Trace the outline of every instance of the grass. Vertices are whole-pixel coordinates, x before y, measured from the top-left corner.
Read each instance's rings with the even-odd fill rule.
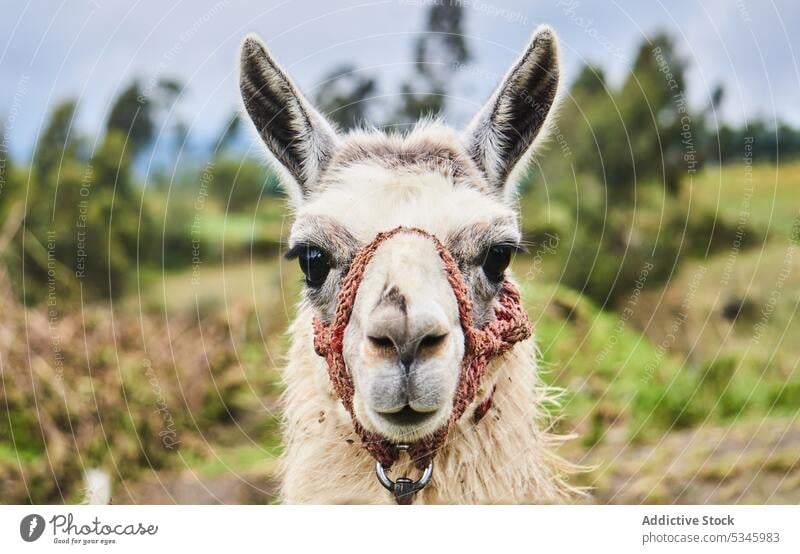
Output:
[[[4,463],[16,464],[20,462],[25,464],[37,461],[41,458],[40,453],[33,451],[20,448],[14,449],[11,444],[7,444],[0,442],[0,463]]]
[[[731,222],[746,221],[754,228],[768,232],[770,238],[786,239],[790,236],[800,217],[800,160],[779,165],[765,164],[754,165],[750,173],[744,163],[721,166],[708,166],[683,190],[683,201],[690,201],[698,205],[713,209],[721,219]]]
[[[207,456],[184,457],[193,471],[204,476],[212,477],[229,473],[245,473],[269,475],[275,472],[278,448],[279,444],[274,444],[268,447],[261,445],[248,444],[232,447],[217,447],[209,444]]]
[[[796,312],[800,298],[800,271],[790,271],[781,286],[782,300],[765,319],[762,314],[775,289],[771,284],[786,260],[784,247],[776,244],[759,258],[758,252],[743,253],[742,267],[754,273],[753,280],[761,284],[748,290],[754,311],[730,323],[720,314],[726,297],[720,294],[719,280],[727,262],[725,255],[710,259],[705,265],[689,264],[665,286],[643,291],[625,304],[625,313],[599,309],[591,300],[566,287],[545,280],[527,279],[533,260],[519,256],[514,264],[522,283],[526,305],[534,321],[547,382],[565,389],[562,427],[578,433],[585,445],[592,445],[618,430],[633,440],[645,440],[669,430],[686,429],[699,425],[719,424],[750,417],[797,414],[798,406],[794,399],[800,397],[800,346],[792,338],[800,335],[800,326]],[[695,291],[688,304],[685,299],[694,286]],[[800,270],[800,256],[792,261]]]

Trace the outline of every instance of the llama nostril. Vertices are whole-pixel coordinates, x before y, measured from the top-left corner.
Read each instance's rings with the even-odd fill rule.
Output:
[[[446,318],[434,310],[410,310],[406,305],[406,311],[401,313],[393,307],[379,305],[379,309],[373,311],[365,330],[364,344],[372,360],[384,364],[393,365],[408,375],[421,357],[433,357],[443,350],[443,345],[448,341],[449,331]]]
[[[441,345],[445,340],[447,336],[447,332],[442,334],[430,334],[424,337],[420,342],[420,348],[432,348]]]
[[[423,355],[434,353],[446,340],[448,333],[432,333],[416,340],[412,339],[404,341],[398,344],[394,341],[386,337],[369,337],[371,343],[385,352],[390,352],[397,355],[401,366],[406,374],[410,373],[413,363]]]
[[[394,343],[391,338],[383,336],[368,336],[368,339],[372,345],[380,349],[394,349],[395,347]]]

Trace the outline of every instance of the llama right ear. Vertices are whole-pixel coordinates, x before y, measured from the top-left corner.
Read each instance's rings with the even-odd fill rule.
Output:
[[[516,166],[523,166],[535,140],[542,130],[556,97],[559,79],[558,53],[555,35],[550,28],[543,26],[537,29],[525,52],[511,69],[485,105],[472,121],[465,132],[465,141],[468,152],[487,178],[494,189],[507,199],[513,191],[511,174]]]
[[[317,179],[329,160],[337,141],[336,133],[328,121],[307,101],[294,84],[271,57],[261,40],[254,35],[248,35],[241,48],[240,89],[245,108],[260,135],[272,153],[287,171],[293,183],[287,183],[289,193],[298,204],[314,191]]]

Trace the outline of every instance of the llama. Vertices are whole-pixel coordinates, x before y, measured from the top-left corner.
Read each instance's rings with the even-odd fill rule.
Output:
[[[326,361],[314,349],[314,319],[330,323],[336,312],[340,289],[355,254],[380,233],[402,226],[420,229],[440,240],[455,261],[468,291],[475,326],[482,327],[494,319],[502,282],[507,278],[510,258],[522,241],[513,179],[526,162],[543,131],[556,98],[559,79],[557,42],[551,29],[541,26],[497,89],[461,135],[436,121],[424,120],[406,134],[388,134],[375,130],[359,130],[341,134],[311,105],[255,36],[246,37],[241,50],[240,85],[244,106],[260,136],[275,158],[294,213],[287,258],[297,258],[305,277],[304,295],[291,328],[292,339],[284,374],[285,385],[281,498],[286,503],[392,503],[394,498],[375,477],[375,463],[353,428],[355,423],[395,444],[411,444],[441,429],[452,413],[465,341],[457,303],[432,240],[414,233],[400,233],[378,246],[358,288],[341,347],[354,392],[349,414],[333,389]],[[543,405],[551,399],[537,375],[535,342],[529,338],[489,362],[472,405],[454,425],[436,454],[433,479],[414,496],[415,503],[510,503],[555,502],[569,498],[572,491],[565,478],[569,465],[554,453],[560,439],[548,430]],[[405,454],[390,468],[390,475],[419,475],[419,471]],[[492,407],[477,424],[471,414],[490,403]]]

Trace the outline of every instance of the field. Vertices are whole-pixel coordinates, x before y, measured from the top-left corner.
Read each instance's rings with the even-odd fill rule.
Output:
[[[800,163],[753,167],[752,182],[741,166],[706,168],[683,192],[682,205],[696,207],[698,214],[714,214],[714,223],[735,231],[742,215],[753,239],[682,257],[669,277],[623,292],[612,301],[600,301],[563,281],[558,254],[541,249],[548,239],[542,228],[558,230],[559,204],[535,207],[538,191],[522,198],[531,250],[512,262],[538,336],[545,381],[563,390],[560,406],[552,409],[557,430],[574,436],[561,453],[586,468],[573,479],[591,490],[590,502],[795,502],[800,496],[800,349],[797,311],[800,300],[800,256],[797,252]],[[114,482],[114,502],[274,502],[280,449],[278,397],[282,388],[279,370],[287,344],[286,329],[300,291],[299,269],[280,258],[281,237],[286,231],[280,199],[265,199],[257,221],[210,216],[204,234],[223,238],[217,252],[222,263],[143,277],[139,290],[112,304],[92,305],[62,316],[54,329],[45,310],[8,303],[0,337],[0,358],[8,419],[0,424],[0,432],[12,437],[11,444],[0,444],[0,497],[5,502],[80,501],[85,470],[102,467]],[[36,405],[40,417],[31,417],[30,405]]]

